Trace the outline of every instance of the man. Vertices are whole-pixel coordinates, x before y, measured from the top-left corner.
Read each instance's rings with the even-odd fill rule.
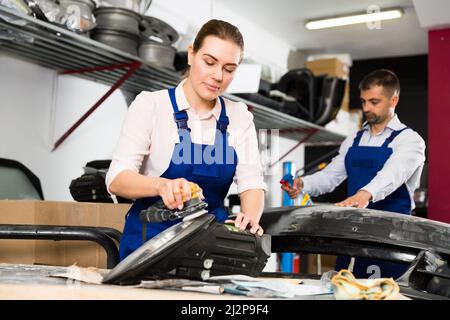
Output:
[[[343,180],[348,179],[348,193],[349,197],[336,205],[345,207],[368,208],[395,212],[403,214],[410,214],[414,206],[413,196],[414,190],[418,187],[425,158],[425,144],[423,140],[417,133],[400,122],[395,112],[396,107],[399,101],[400,87],[398,78],[392,71],[381,69],[373,72],[364,77],[359,86],[362,108],[367,121],[356,135],[350,136],[342,143],[338,154],[326,168],[312,175],[295,179],[292,188],[281,187],[293,198],[297,197],[302,190],[314,196],[333,191]],[[399,277],[405,269],[396,265],[358,258],[355,263],[354,272],[357,277],[367,277],[371,275],[386,277]],[[337,269],[347,267],[350,258],[338,257]]]

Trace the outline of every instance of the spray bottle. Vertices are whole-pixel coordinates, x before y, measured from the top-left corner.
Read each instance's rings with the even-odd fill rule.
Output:
[[[302,189],[298,197],[294,199],[294,205],[297,206],[308,206],[313,205],[311,198],[308,193],[305,193]],[[288,188],[292,188],[294,180],[294,177],[289,173],[284,175],[282,179],[280,180],[280,184],[281,184]]]

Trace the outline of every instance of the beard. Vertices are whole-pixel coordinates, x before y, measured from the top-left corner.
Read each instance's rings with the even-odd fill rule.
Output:
[[[371,112],[365,112],[364,115],[366,119],[367,122],[372,125],[381,123],[386,119],[382,117]]]

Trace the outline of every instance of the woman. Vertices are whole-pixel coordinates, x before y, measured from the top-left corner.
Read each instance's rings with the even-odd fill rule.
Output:
[[[189,68],[187,76],[176,88],[154,92],[143,92],[137,96],[128,111],[106,180],[109,193],[132,199],[136,199],[126,217],[126,222],[120,245],[121,260],[142,244],[142,225],[139,220],[140,211],[147,208],[161,198],[169,209],[183,208],[183,197],[190,199],[190,182],[198,184],[208,205],[208,212],[214,214],[218,222],[224,222],[228,215],[223,203],[233,179],[237,184],[241,202],[241,210],[233,224],[242,230],[249,228],[252,233],[262,234],[263,230],[258,224],[263,210],[265,186],[259,156],[256,132],[252,115],[244,104],[224,99],[219,95],[228,87],[243,56],[243,37],[235,26],[220,20],[209,20],[199,31],[192,46],[188,47],[188,62]],[[176,222],[151,223],[146,226],[147,240]]]

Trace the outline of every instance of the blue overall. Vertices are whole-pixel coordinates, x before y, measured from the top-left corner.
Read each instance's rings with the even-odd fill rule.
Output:
[[[358,132],[354,140],[345,157],[345,167],[347,172],[348,182],[348,195],[351,196],[355,194],[372,180],[382,168],[391,155],[393,151],[388,145],[403,131],[408,128],[404,128],[393,132],[385,141],[381,147],[358,146],[365,129]],[[353,270],[354,275],[358,278],[367,278],[372,275],[376,277],[393,277],[394,279],[402,275],[406,271],[407,267],[402,265],[373,259],[361,258],[356,258]],[[401,214],[411,214],[411,198],[405,183],[384,199],[368,205],[368,208],[373,209],[400,213]],[[350,257],[338,257],[336,265],[336,270],[347,268],[350,261]]]
[[[174,112],[174,118],[177,125],[180,142],[175,144],[169,167],[160,177],[169,179],[184,178],[189,181],[196,183],[202,188],[208,207],[208,212],[215,215],[217,221],[224,222],[229,215],[223,203],[233,179],[238,161],[236,151],[229,145],[227,129],[229,122],[226,112],[224,100],[220,97],[221,111],[216,127],[215,141],[213,145],[196,144],[192,142],[188,125],[188,116],[185,110],[179,111],[175,96],[175,87],[168,90],[170,99]],[[135,201],[127,214],[123,235],[120,242],[120,256],[121,260],[142,245],[143,224],[139,221],[139,213],[153,204],[161,198],[157,196],[138,199]],[[147,224],[147,240],[180,221],[179,220]]]

